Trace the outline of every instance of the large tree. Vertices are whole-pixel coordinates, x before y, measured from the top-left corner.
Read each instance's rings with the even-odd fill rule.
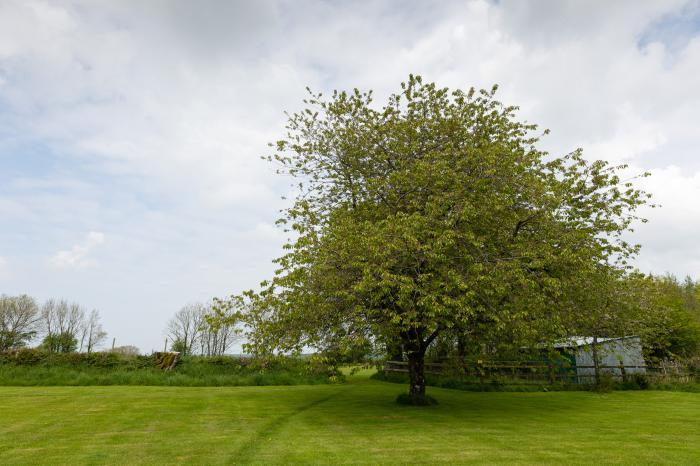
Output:
[[[573,312],[563,298],[566,283],[598,264],[621,268],[637,248],[620,239],[635,218],[634,209],[645,202],[646,195],[618,177],[618,169],[603,162],[587,162],[579,149],[562,157],[552,157],[537,148],[536,126],[517,121],[516,108],[500,104],[492,91],[451,91],[411,76],[383,107],[374,106],[372,92],[335,92],[328,98],[310,92],[306,109],[289,117],[286,137],[276,143],[276,153],[268,159],[279,165],[279,171],[295,178],[299,195],[280,221],[292,234],[286,254],[277,259],[278,271],[257,293],[248,293],[252,350],[299,350],[304,347],[341,348],[367,339],[401,348],[409,364],[411,401],[421,404],[425,399],[424,355],[431,342],[443,332],[464,332],[477,327],[493,332],[508,332],[509,337],[523,342],[564,335],[566,321],[560,315]]]

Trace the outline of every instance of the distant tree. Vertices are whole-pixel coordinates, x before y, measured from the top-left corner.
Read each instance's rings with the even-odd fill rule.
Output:
[[[92,352],[104,342],[107,336],[107,332],[104,331],[100,322],[100,316],[98,310],[92,310],[90,314],[83,321],[81,327],[80,351],[86,351],[88,354]]]
[[[69,351],[76,351],[81,332],[85,325],[86,317],[85,311],[78,303],[69,303],[64,300],[58,301],[50,298],[41,308],[41,316],[46,336],[44,342],[50,343],[44,346],[50,351],[54,351],[54,348],[61,348],[60,352],[66,352],[65,348],[73,348]],[[75,345],[69,343],[75,340]]]
[[[206,306],[200,303],[193,303],[185,306],[175,313],[175,315],[167,322],[166,333],[171,342],[178,342],[178,347],[180,352],[185,355],[190,354],[196,349],[204,327],[205,322],[204,317],[207,312]]]
[[[367,336],[379,341],[399,343],[409,365],[409,398],[416,404],[425,402],[424,353],[438,336],[453,329],[477,329],[527,340],[564,333],[562,283],[596,262],[622,268],[638,248],[620,239],[636,218],[634,212],[648,197],[618,176],[622,167],[613,167],[602,161],[588,162],[579,150],[562,157],[553,157],[537,149],[536,126],[515,120],[516,107],[504,106],[495,99],[495,91],[449,91],[411,75],[384,107],[374,107],[372,92],[334,92],[330,98],[311,93],[306,109],[289,117],[286,136],[276,143],[276,154],[270,157],[282,173],[296,178],[299,195],[279,222],[295,232],[272,280],[263,283],[259,293],[246,295],[245,309],[254,350],[300,351],[304,347],[323,349],[342,346],[339,341]]]
[[[238,326],[240,319],[240,314],[237,309],[227,305],[222,305],[221,301],[215,301],[207,306],[200,338],[200,351],[202,355],[213,356],[224,355],[237,340],[241,332]]]
[[[35,337],[41,326],[40,316],[38,307],[34,299],[26,295],[12,296],[0,295],[0,351],[5,351],[12,348],[17,348],[25,346]]]
[[[78,341],[74,334],[69,332],[62,332],[58,333],[53,333],[45,336],[40,346],[40,348],[53,353],[68,353],[75,352],[78,348]]]
[[[696,283],[690,276],[686,276],[683,282],[682,286],[685,304],[685,308],[700,322],[700,283]]]
[[[642,310],[637,332],[641,335],[647,359],[653,362],[670,359],[682,360],[700,355],[700,323],[697,317],[697,311],[694,293],[695,284],[688,277],[682,284],[672,275],[661,276],[643,275],[639,274],[630,281],[630,286],[637,295],[637,300]]]
[[[188,354],[188,349],[186,343],[183,341],[185,340],[177,339],[173,341],[172,341],[170,349],[174,352],[178,352],[184,354]]]

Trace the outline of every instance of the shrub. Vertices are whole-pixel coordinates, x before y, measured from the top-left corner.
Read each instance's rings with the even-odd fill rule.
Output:
[[[630,376],[619,387],[626,390],[647,390],[650,386],[650,382],[648,376],[645,374],[639,373],[635,373]]]
[[[158,368],[156,355],[144,356],[127,356],[113,352],[95,353],[52,353],[28,349],[0,354],[0,385],[151,385],[198,386],[277,385],[337,383],[344,381],[344,377],[333,364],[327,364],[322,360],[277,356],[261,359],[220,356],[215,357],[185,356],[171,371],[164,371]]]
[[[44,351],[37,349],[23,348],[15,351],[4,353],[2,355],[2,362],[6,362],[21,365],[35,365],[43,361],[47,355]]]
[[[590,386],[590,390],[602,393],[607,393],[612,391],[615,387],[615,382],[613,376],[609,372],[605,372],[601,371],[595,383]]]

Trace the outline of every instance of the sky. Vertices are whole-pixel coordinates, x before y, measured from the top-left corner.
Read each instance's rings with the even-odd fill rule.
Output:
[[[162,347],[166,322],[181,306],[253,288],[272,273],[286,236],[273,225],[292,188],[261,156],[270,154],[267,144],[283,135],[285,112],[302,109],[306,86],[327,93],[335,89],[374,89],[379,103],[412,73],[451,88],[499,86],[499,100],[520,107],[519,118],[552,130],[539,146],[558,156],[581,147],[588,158],[628,164],[630,174],[652,173],[637,184],[652,193],[659,208],[641,211],[648,220],[629,238],[643,246],[635,265],[644,272],[700,276],[700,0],[622,1],[402,1],[128,1],[0,0],[0,294],[30,294],[40,301],[61,297],[100,311],[105,329],[118,345],[135,345],[145,352]]]

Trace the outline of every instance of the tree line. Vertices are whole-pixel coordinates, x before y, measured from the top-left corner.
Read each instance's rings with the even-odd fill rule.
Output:
[[[107,337],[100,321],[99,311],[93,310],[89,311],[79,304],[63,300],[50,299],[40,306],[32,296],[24,295],[14,296],[0,295],[0,352],[25,347],[35,340],[40,339],[39,347],[50,352],[64,353],[77,351],[91,353],[102,345]]]
[[[184,355],[220,356],[225,354],[239,337],[241,330],[237,325],[239,317],[235,312],[218,307],[215,301],[207,304],[199,303],[188,304],[177,311],[167,324],[165,333],[167,338],[166,342],[172,351],[177,351]]]

